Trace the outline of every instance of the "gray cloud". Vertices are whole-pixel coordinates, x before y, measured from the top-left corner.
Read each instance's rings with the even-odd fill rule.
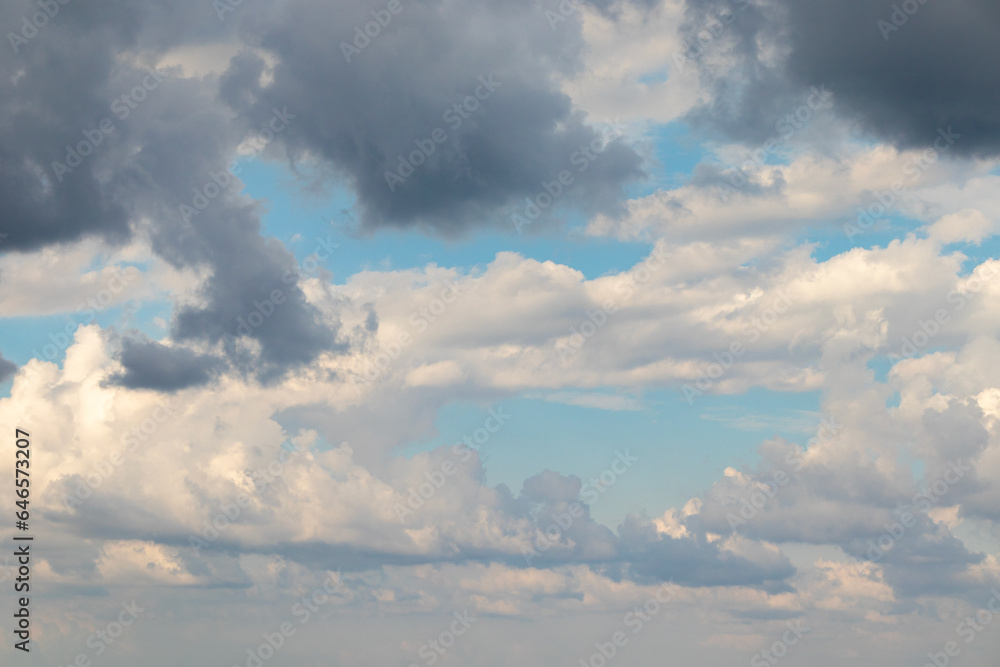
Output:
[[[0,382],[5,382],[17,372],[17,365],[3,357],[2,353],[0,353]]]
[[[151,389],[170,392],[209,382],[220,369],[221,364],[219,360],[207,355],[200,355],[184,348],[171,348],[154,341],[130,339],[123,340],[119,360],[126,369],[124,373],[112,377],[112,382],[128,388],[139,389]]]
[[[738,533],[755,540],[835,545],[859,562],[873,562],[883,566],[886,580],[900,598],[946,593],[974,592],[967,568],[982,561],[983,556],[972,552],[943,525],[932,520],[926,511],[933,507],[953,505],[972,489],[978,488],[971,468],[958,478],[947,466],[938,466],[937,455],[927,463],[928,489],[938,480],[950,480],[944,492],[922,496],[905,469],[894,475],[877,470],[874,466],[854,457],[811,463],[797,470],[801,463],[794,447],[778,438],[761,447],[762,462],[756,469],[743,471],[750,483],[739,477],[726,477],[718,481],[704,498],[699,513],[685,520],[687,527],[723,534]],[[787,476],[776,477],[779,470]]]
[[[731,50],[736,65],[728,71],[705,67],[702,71],[716,91],[712,101],[694,112],[691,119],[740,140],[761,141],[769,135],[775,123],[812,85],[824,85],[835,94],[837,111],[876,137],[902,147],[928,146],[938,137],[938,128],[952,127],[962,138],[953,146],[956,153],[972,155],[996,155],[1000,150],[1000,91],[994,83],[1000,76],[1000,45],[995,38],[1000,28],[1000,6],[990,0],[958,0],[954,2],[905,2],[858,0],[834,3],[785,0],[738,9],[739,4],[725,0],[688,0],[687,35],[693,35],[726,8],[734,11],[735,17],[718,40],[705,49]],[[905,5],[914,13],[895,12],[894,7]],[[785,54],[775,61],[774,53]]]
[[[261,237],[259,206],[239,195],[239,180],[226,172],[238,143],[255,127],[249,122],[233,121],[231,111],[218,100],[217,79],[182,79],[133,64],[184,43],[230,40],[237,22],[220,22],[210,4],[192,3],[107,3],[99,8],[69,4],[15,54],[9,49],[0,54],[0,194],[8,204],[0,215],[0,230],[9,235],[0,251],[23,251],[93,236],[115,245],[127,240],[140,220],[149,221],[154,251],[176,267],[204,267],[211,276],[202,289],[202,306],[186,306],[174,314],[174,339],[218,343],[228,336],[253,338],[262,345],[259,358],[247,360],[229,345],[235,364],[268,379],[333,347],[338,323],[320,321],[299,287],[294,258],[281,244]],[[131,355],[121,360],[129,369],[122,381],[147,384],[148,358]],[[282,304],[258,326],[239,326],[275,294],[280,289]],[[20,2],[3,8],[0,25],[16,24],[34,5]],[[196,193],[215,193],[195,208]],[[226,182],[217,188],[212,174]],[[181,381],[171,375],[168,385]],[[187,215],[180,206],[193,207]]]
[[[513,205],[535,196],[567,169],[574,179],[558,202],[611,212],[618,204],[623,184],[641,175],[639,155],[614,136],[606,146],[552,80],[579,67],[581,40],[578,16],[553,32],[535,0],[472,6],[410,2],[369,46],[347,63],[339,42],[353,40],[353,27],[370,21],[371,2],[331,3],[296,0],[267,6],[246,2],[220,22],[209,4],[194,1],[66,5],[29,43],[0,52],[0,193],[7,205],[0,215],[0,233],[8,234],[1,251],[26,251],[94,236],[114,245],[127,241],[140,223],[147,225],[156,253],[176,267],[201,267],[209,270],[199,306],[184,306],[174,313],[172,337],[179,342],[223,343],[233,365],[266,380],[336,347],[339,322],[321,321],[299,287],[294,258],[281,244],[261,237],[260,206],[240,195],[239,179],[226,174],[236,147],[249,134],[259,134],[277,113],[290,118],[260,152],[271,159],[318,160],[328,175],[349,181],[356,188],[365,228],[416,225],[450,234],[480,224],[504,223]],[[265,61],[248,50],[235,58],[222,78],[182,79],[138,66],[175,47],[238,41],[267,51],[277,59],[272,81],[264,87]],[[447,136],[427,161],[392,192],[384,174],[439,129]],[[0,12],[0,25],[16,25],[35,5],[26,1],[6,4]],[[126,114],[115,101],[145,81],[155,81]],[[244,325],[277,290],[283,303],[257,325]],[[250,356],[232,338],[256,339],[261,352]],[[480,107],[444,116],[456,102]],[[144,377],[128,356],[126,378]],[[586,156],[592,142],[603,150]]]
[[[629,571],[637,580],[670,580],[690,586],[742,585],[763,587],[773,593],[791,590],[784,580],[795,574],[795,569],[784,554],[772,554],[759,549],[757,561],[723,550],[716,544],[707,540],[704,533],[685,538],[675,538],[660,534],[652,524],[643,522],[630,515],[619,529],[622,555],[629,563]]]
[[[659,533],[653,524],[632,515],[627,516],[615,533],[591,518],[581,480],[575,476],[566,476],[547,470],[526,480],[519,496],[508,500],[504,509],[513,516],[531,518],[539,532],[548,535],[548,542],[536,543],[531,565],[538,567],[556,567],[567,564],[586,563],[603,571],[610,576],[629,578],[644,583],[672,580],[676,583],[691,587],[732,585],[755,586],[775,591],[788,589],[784,581],[796,572],[785,556],[759,550],[753,559],[726,551],[707,539],[705,532],[692,525],[689,536],[676,538]],[[573,505],[578,505],[578,517],[573,518]]]
[[[465,529],[482,521],[483,503],[463,503],[443,517],[439,512],[419,511],[408,521],[407,528],[444,532],[449,537],[434,548],[417,548],[398,532],[403,528],[381,524],[375,519],[350,541],[334,543],[323,539],[290,542],[260,540],[247,543],[234,531],[225,532],[200,555],[184,554],[195,570],[203,558],[224,554],[278,554],[313,568],[334,560],[346,570],[369,570],[382,566],[476,562],[502,563],[512,567],[556,568],[576,564],[585,564],[615,579],[631,579],[641,583],[668,581],[691,587],[735,585],[752,586],[772,591],[789,590],[785,580],[796,572],[785,556],[760,549],[748,554],[734,554],[707,540],[704,532],[679,539],[659,534],[653,525],[629,515],[616,533],[592,519],[588,504],[581,498],[581,479],[547,470],[525,481],[521,494],[515,496],[502,484],[493,489],[489,521],[493,530],[507,538],[524,542],[524,522],[531,524],[533,535],[548,534],[548,542],[533,542],[536,548],[530,558],[499,542],[468,541]],[[123,503],[115,488],[101,487],[75,508],[50,513],[51,521],[70,524],[77,534],[110,539],[143,539],[177,547],[190,547],[191,530],[151,509],[134,510],[133,503]],[[271,525],[287,510],[278,498],[271,498],[263,512],[247,510],[236,523],[262,526]],[[227,498],[200,488],[190,480],[188,486],[210,517]],[[463,470],[478,487],[483,481],[483,471],[478,461]],[[80,479],[69,475],[57,482],[67,495]],[[440,458],[446,449],[438,449],[433,455]],[[461,527],[456,533],[442,526]]]
[[[574,174],[570,195],[560,200],[595,210],[614,210],[624,183],[641,175],[639,155],[616,138],[592,161],[579,152],[600,136],[572,106],[570,99],[559,91],[552,78],[575,70],[582,44],[578,26],[561,25],[553,32],[535,0],[475,5],[409,2],[369,44],[345,57],[342,44],[352,45],[353,28],[372,20],[370,4],[293,0],[260,29],[259,44],[278,58],[271,84],[262,87],[263,59],[247,55],[235,58],[221,85],[222,96],[242,115],[260,122],[278,105],[300,110],[300,118],[281,139],[295,162],[318,157],[334,176],[349,179],[355,188],[366,228],[419,225],[448,233],[500,220],[509,225],[506,208],[535,196],[564,169]],[[400,166],[400,155],[407,162],[415,154],[413,171]]]

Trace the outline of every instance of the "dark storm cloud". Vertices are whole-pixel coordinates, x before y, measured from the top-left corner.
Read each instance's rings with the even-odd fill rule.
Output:
[[[113,382],[125,387],[140,389],[151,389],[170,392],[209,382],[220,368],[220,361],[207,355],[200,355],[184,348],[171,348],[154,341],[130,339],[125,339],[119,360],[125,368],[125,372],[112,378]]]
[[[724,0],[688,0],[687,33],[692,36],[728,8],[735,16],[707,49],[732,50],[734,69],[727,72],[702,68],[716,90],[712,102],[691,114],[694,121],[716,128],[736,139],[757,142],[766,138],[775,118],[781,117],[813,85],[825,85],[835,96],[837,110],[870,134],[904,148],[931,145],[939,135],[937,129],[950,127],[962,137],[954,146],[957,153],[972,155],[1000,154],[1000,39],[1000,5],[992,0],[958,0],[944,3],[937,0],[815,2],[811,0],[779,0],[739,9],[738,4]],[[774,53],[785,54],[774,62]]]
[[[149,72],[127,65],[126,52],[162,52],[184,41],[223,40],[236,26],[218,21],[209,3],[193,0],[142,2],[111,0],[99,3],[57,3],[50,19],[36,2],[17,0],[0,5],[0,118],[0,196],[6,205],[0,211],[0,231],[10,234],[1,251],[35,249],[52,243],[73,241],[85,236],[98,236],[117,243],[129,235],[129,220],[134,212],[125,193],[119,189],[125,179],[123,157],[125,125],[135,125],[139,113],[125,121],[110,109],[114,99],[138,85]],[[90,151],[70,173],[55,174],[53,162],[66,163],[68,151],[87,141],[87,132],[93,139]],[[108,134],[99,131],[100,121],[109,118],[114,129]]]
[[[264,379],[280,375],[286,369],[312,360],[323,350],[333,349],[338,322],[320,322],[317,310],[308,303],[299,285],[295,258],[281,243],[261,236],[260,207],[239,194],[241,166],[231,161],[232,148],[245,136],[257,137],[256,154],[265,154],[276,146],[263,129],[273,127],[283,132],[296,119],[285,107],[259,125],[232,121],[227,110],[216,103],[215,92],[198,82],[176,80],[165,83],[164,95],[152,98],[139,110],[148,117],[145,123],[128,124],[130,134],[142,150],[120,167],[124,183],[120,187],[136,210],[158,221],[150,230],[154,251],[176,267],[203,266],[212,270],[201,290],[201,304],[180,306],[174,313],[173,335],[177,341],[223,343],[233,362],[247,373],[256,373]],[[260,354],[249,357],[233,340],[247,337],[260,343]]]
[[[260,121],[277,105],[302,110],[299,120],[281,138],[296,161],[316,156],[335,173],[350,180],[358,196],[365,227],[423,225],[446,233],[501,220],[508,224],[508,208],[538,194],[565,169],[574,176],[568,194],[557,195],[558,204],[572,203],[595,209],[613,210],[625,182],[640,176],[640,157],[619,139],[605,133],[611,144],[603,146],[600,129],[590,127],[552,80],[577,68],[582,44],[578,25],[561,24],[553,31],[541,10],[549,6],[535,0],[477,3],[444,3],[410,0],[380,29],[369,12],[383,10],[383,3],[331,3],[314,0],[293,0],[259,29],[259,43],[278,59],[270,85],[261,86],[264,60],[250,56],[235,59],[220,88],[225,98],[240,114]],[[376,37],[357,36],[367,22]],[[587,155],[592,141],[601,151]]]
[[[0,233],[8,234],[0,251],[26,251],[94,236],[114,245],[128,240],[141,220],[157,254],[178,268],[199,267],[208,275],[198,306],[181,306],[174,315],[172,336],[179,342],[224,343],[234,364],[267,379],[336,347],[337,321],[321,322],[299,287],[294,258],[284,247],[261,237],[260,207],[239,194],[241,185],[225,171],[238,144],[248,136],[269,133],[258,154],[272,158],[313,158],[355,186],[366,227],[420,225],[446,232],[506,220],[512,210],[550,187],[566,191],[555,196],[558,203],[611,212],[619,201],[622,185],[640,174],[638,154],[611,133],[590,127],[553,80],[580,67],[580,13],[552,29],[538,0],[478,3],[407,2],[369,45],[346,58],[343,48],[384,4],[369,2],[332,3],[304,0],[267,4],[246,1],[220,19],[210,3],[197,1],[132,3],[115,0],[100,4],[67,3],[26,41],[0,50],[0,196],[6,205],[0,215]],[[250,49],[233,59],[223,78],[184,79],[142,66],[175,47],[236,41],[270,54],[277,64],[272,74]],[[427,161],[390,190],[385,173],[430,140],[435,149]],[[16,31],[38,6],[25,0],[0,7],[0,26]],[[259,355],[232,344],[232,337],[248,337],[260,343]],[[142,99],[115,103],[140,86]],[[572,173],[571,184],[558,184],[560,172]],[[277,113],[281,130],[267,130]],[[267,305],[278,289],[282,304]]]
[[[129,182],[124,186],[133,205],[158,221],[150,231],[154,250],[174,266],[208,266],[212,272],[201,288],[202,305],[179,307],[174,315],[173,334],[178,341],[223,342],[233,361],[247,369],[247,363],[257,367],[262,377],[272,377],[293,366],[311,361],[323,350],[333,349],[339,322],[319,322],[319,312],[308,303],[300,287],[295,257],[278,241],[261,236],[260,205],[238,194],[242,188],[238,176],[247,162],[234,163],[230,157],[236,144],[249,135],[254,157],[275,150],[274,133],[286,132],[297,116],[284,104],[259,123],[231,119],[229,111],[216,102],[216,92],[199,82],[178,80],[165,84],[169,89],[142,109],[150,119],[135,131],[143,148],[127,166]],[[248,362],[233,341],[247,336],[261,344],[260,358]]]
[[[2,353],[0,353],[0,382],[4,382],[16,373],[17,369],[17,365],[3,357]]]
[[[216,79],[184,80],[137,65],[143,57],[154,63],[157,55],[184,41],[226,41],[235,30],[236,21],[221,22],[209,3],[193,2],[135,4],[122,2],[67,4],[27,43],[0,53],[0,194],[6,205],[0,215],[0,231],[9,235],[0,250],[24,251],[92,236],[113,244],[127,241],[135,224],[145,219],[155,252],[176,267],[201,267],[210,275],[201,293],[202,305],[180,307],[174,318],[174,338],[218,343],[228,336],[254,338],[262,347],[254,371],[269,378],[332,347],[338,323],[321,323],[299,287],[294,258],[284,247],[261,236],[259,207],[240,195],[240,182],[227,171],[236,145],[250,133],[260,137],[263,128],[246,119],[236,119],[219,99]],[[147,358],[125,355],[125,382],[149,383]],[[0,10],[0,25],[12,26],[38,8],[29,3],[12,3]],[[168,385],[184,381],[163,368]],[[259,325],[241,326],[241,321],[263,316]],[[258,147],[258,154],[275,150],[276,144]]]
[[[76,34],[68,29],[72,7],[67,6],[37,32],[30,43],[19,46],[17,54],[6,37],[0,49],[0,198],[5,202],[0,212],[0,229],[9,235],[1,251],[32,249],[55,242],[75,240],[90,233],[121,241],[128,233],[127,210],[101,184],[100,162],[91,159],[76,167],[73,178],[57,183],[49,164],[65,158],[64,146],[83,141],[82,131],[94,129],[101,118],[109,115],[110,79],[114,63],[110,40],[91,32]],[[21,17],[31,16],[38,7],[28,2],[5,3],[0,12],[0,27],[5,35],[12,30],[22,32]]]

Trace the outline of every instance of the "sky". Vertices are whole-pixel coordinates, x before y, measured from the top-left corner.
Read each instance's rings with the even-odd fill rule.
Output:
[[[993,664],[1000,644],[1000,25],[1000,5],[990,0],[271,0],[9,0],[0,11],[0,449],[12,471],[0,490],[9,514],[0,524],[1,664],[91,665],[604,667],[617,665],[975,667]]]

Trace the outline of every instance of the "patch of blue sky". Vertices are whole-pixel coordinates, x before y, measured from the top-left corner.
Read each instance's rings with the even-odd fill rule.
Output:
[[[901,403],[901,393],[897,391],[892,394],[886,401],[886,409],[891,410],[899,407]]]
[[[91,323],[97,323],[104,329],[121,324],[128,305],[118,305],[98,312],[95,318],[86,312],[79,312],[40,316],[6,318],[0,319],[0,340],[4,357],[21,367],[33,358],[62,365],[65,359],[66,351],[73,341],[74,336],[79,326]],[[0,385],[0,397],[8,397],[11,386],[11,380]]]
[[[857,231],[851,236],[851,226],[845,232],[845,225],[856,226],[858,216],[843,219],[815,222],[796,236],[796,243],[815,243],[814,258],[818,261],[823,262],[856,248],[872,249],[878,247],[884,248],[893,240],[902,240],[912,234],[924,239],[928,235],[921,229],[929,223],[901,214],[892,214],[883,216],[866,230]],[[967,256],[962,265],[962,275],[968,275],[977,266],[988,260],[1000,257],[1000,236],[992,236],[979,243],[961,242],[946,244],[942,249],[942,254],[960,252]]]
[[[644,167],[650,177],[631,184],[626,188],[626,195],[631,199],[641,198],[652,194],[659,190],[667,190],[679,188],[688,181],[696,165],[707,159],[710,154],[685,123],[676,121],[670,123],[654,125],[648,130],[644,140],[647,144],[646,154],[647,162]]]
[[[762,442],[777,435],[803,445],[815,434],[820,422],[819,392],[782,393],[756,388],[740,396],[701,396],[690,406],[680,393],[672,388],[647,392],[633,401],[624,401],[611,387],[590,391],[536,392],[490,405],[465,402],[450,403],[438,412],[435,435],[408,445],[400,453],[405,456],[460,442],[482,427],[491,407],[511,415],[510,419],[480,447],[489,485],[506,484],[516,495],[525,479],[547,469],[589,480],[611,466],[617,451],[627,449],[640,460],[594,504],[594,517],[613,526],[629,512],[655,512],[683,505],[688,499],[703,494],[728,466],[753,466],[760,460],[757,451]],[[594,405],[625,407],[630,409],[608,410]]]
[[[978,266],[984,262],[1000,258],[1000,236],[994,236],[983,240],[980,244],[966,243],[950,244],[944,247],[943,252],[957,251],[967,256],[962,265],[963,276],[968,276]]]
[[[240,176],[246,184],[245,195],[266,200],[263,228],[265,234],[281,240],[301,264],[323,243],[336,245],[324,267],[331,272],[335,283],[342,284],[350,276],[363,270],[403,270],[423,267],[431,263],[467,271],[475,267],[484,267],[495,259],[498,252],[509,251],[540,261],[555,261],[581,271],[589,279],[629,269],[649,254],[651,247],[648,243],[626,242],[588,236],[580,231],[584,221],[578,216],[573,216],[566,222],[577,232],[566,235],[564,230],[527,230],[519,236],[512,225],[509,230],[482,229],[458,239],[433,237],[416,230],[385,229],[366,236],[355,235],[352,230],[356,222],[353,196],[346,192],[333,193],[323,201],[305,197],[281,164],[254,162],[245,166]]]
[[[867,363],[866,367],[874,373],[874,380],[879,383],[886,383],[888,379],[888,374],[895,363],[885,355],[873,356]]]
[[[141,303],[134,306],[130,305],[124,312],[118,327],[119,331],[126,332],[139,332],[154,340],[162,338],[169,333],[173,309],[173,303],[166,300],[155,300]]]
[[[664,83],[668,80],[669,68],[665,68],[648,72],[642,75],[638,78],[638,82],[643,85],[654,85]]]
[[[353,234],[356,220],[354,195],[343,189],[319,196],[304,194],[284,164],[257,160],[243,163],[240,176],[245,186],[244,193],[264,203],[263,233],[281,240],[301,263],[320,248],[335,246],[331,257],[323,264],[337,283],[362,270],[395,270],[420,268],[432,263],[467,271],[490,264],[498,252],[509,251],[540,261],[553,261],[579,270],[588,279],[629,270],[650,253],[648,242],[626,242],[584,234],[586,219],[579,213],[565,212],[564,227],[540,225],[519,235],[513,228],[478,230],[458,240],[431,237],[419,231],[388,229],[366,237]],[[671,123],[654,127],[649,137],[656,160],[648,166],[653,177],[647,182],[635,184],[629,196],[642,196],[662,187],[676,187],[705,154],[684,123]],[[55,316],[0,319],[0,338],[5,356],[20,365],[28,361],[36,349],[40,358],[49,358],[40,350],[55,336],[68,330],[71,336],[83,316],[70,313]],[[167,333],[172,307],[169,301],[154,301],[124,310],[121,306],[102,311],[96,320],[103,327],[138,330],[157,340]],[[61,346],[50,360],[61,364],[66,350]],[[95,258],[88,270],[100,270],[103,265],[101,258]],[[123,263],[144,270],[144,264]]]
[[[891,241],[904,238],[925,224],[905,216],[892,214],[883,216],[865,230],[857,228],[857,214],[845,218],[814,222],[796,236],[796,243],[815,243],[816,247],[813,252],[813,257],[821,263],[855,248],[871,249],[878,247],[886,247]]]

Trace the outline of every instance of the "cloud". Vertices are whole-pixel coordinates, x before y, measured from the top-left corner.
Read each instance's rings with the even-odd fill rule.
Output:
[[[10,378],[17,370],[17,365],[3,357],[2,353],[0,353],[0,382],[4,382]]]
[[[176,30],[206,20],[203,3],[172,4],[169,24],[157,22],[166,7],[158,4],[109,6],[98,9],[67,7],[20,54],[5,52],[0,61],[0,124],[18,126],[18,133],[8,133],[0,167],[7,205],[0,217],[0,227],[9,233],[2,250],[21,252],[96,236],[111,246],[124,244],[138,233],[148,238],[154,252],[176,269],[192,268],[208,274],[194,303],[178,304],[173,323],[175,340],[219,343],[228,335],[248,338],[260,346],[259,354],[232,360],[267,379],[334,347],[336,320],[318,323],[299,286],[293,257],[283,246],[260,236],[260,209],[238,194],[238,178],[227,170],[246,131],[260,129],[232,122],[231,113],[217,100],[217,78],[184,79],[139,65],[177,44]],[[239,331],[240,323],[270,300],[275,290],[281,290],[281,316]],[[214,20],[205,27],[205,38],[227,39],[228,28]],[[16,22],[25,3],[12,3],[4,7],[4,25]]]
[[[634,411],[642,409],[641,401],[631,396],[621,395],[614,395],[596,392],[557,391],[537,394],[531,393],[522,394],[524,398],[533,398],[551,402],[602,410],[619,411]]]
[[[756,585],[772,591],[788,590],[787,585],[780,582],[794,574],[795,570],[786,557],[774,548],[748,551],[744,554],[735,553],[723,544],[705,539],[704,535],[694,538],[675,538],[659,533],[654,525],[640,521],[631,515],[620,529],[624,545],[623,554],[629,561],[629,568],[640,581],[647,577],[657,580],[671,580],[691,586],[744,585]]]
[[[329,3],[293,0],[266,8],[245,6],[221,22],[200,3],[109,4],[99,9],[66,7],[33,41],[0,57],[0,125],[11,127],[0,162],[5,209],[0,218],[5,254],[97,239],[113,249],[141,235],[174,270],[191,269],[206,276],[196,294],[175,304],[171,337],[182,344],[223,345],[231,362],[267,381],[326,352],[342,352],[336,315],[321,322],[303,295],[293,256],[280,244],[262,237],[259,205],[240,195],[238,148],[251,152],[247,159],[290,159],[309,188],[310,171],[348,181],[354,187],[366,228],[420,225],[449,235],[479,224],[509,224],[509,210],[572,171],[564,203],[613,214],[625,184],[642,175],[639,155],[620,138],[591,125],[554,81],[578,68],[582,43],[577,20],[553,32],[534,1],[471,10],[462,3],[409,3],[365,50],[347,59],[340,44],[355,39],[350,27],[371,20],[369,2]],[[391,189],[385,175],[420,145],[434,147],[434,154]],[[264,318],[259,326],[245,325],[279,291],[281,316]],[[32,3],[7,3],[0,15],[3,25],[16,25]],[[175,64],[192,60],[215,62],[200,79]],[[239,43],[243,44],[219,75],[216,60]]]
[[[705,47],[706,54],[699,59],[714,95],[710,102],[694,111],[690,119],[708,125],[742,141],[762,142],[790,102],[813,86],[825,85],[835,96],[838,113],[876,138],[902,148],[928,147],[939,138],[938,130],[951,128],[962,137],[954,146],[956,154],[995,157],[1000,151],[1000,91],[985,83],[1000,77],[1000,50],[994,37],[1000,26],[1000,12],[992,0],[961,0],[949,3],[929,2],[896,3],[888,1],[851,0],[834,4],[792,0],[750,4],[744,9],[725,0],[688,0],[688,21],[685,31],[691,37],[727,10],[732,17],[719,40]]]
[[[995,204],[984,190],[996,181],[994,160],[948,160],[949,153],[901,150],[882,144],[873,146],[849,139],[835,123],[816,122],[802,128],[803,136],[781,141],[770,151],[729,144],[715,147],[705,161],[696,166],[688,183],[629,200],[625,214],[617,217],[597,215],[589,221],[588,233],[597,236],[613,236],[623,240],[698,240],[714,244],[726,239],[743,241],[783,238],[815,227],[819,221],[836,223],[849,242],[864,239],[869,231],[883,231],[895,222],[887,219],[889,215],[928,222],[969,209],[978,210],[987,217],[995,215]],[[990,234],[990,224],[963,222],[971,239]],[[814,143],[828,134],[844,136],[834,147],[820,154]]]
[[[125,369],[123,373],[112,376],[111,381],[124,387],[135,389],[151,389],[170,392],[208,383],[220,369],[220,361],[208,355],[202,355],[186,349],[169,347],[154,341],[126,338],[122,342],[122,349],[119,360]]]
[[[980,211],[976,209],[965,209],[943,217],[927,228],[928,236],[944,244],[961,242],[965,241],[975,243],[979,243],[984,239],[995,234],[997,230],[997,222],[988,218]]]
[[[205,563],[246,554],[277,555],[313,568],[332,558],[349,569],[370,569],[374,564],[405,565],[481,562],[527,569],[589,564],[634,580],[672,579],[686,585],[761,585],[786,578],[793,572],[784,559],[746,549],[737,554],[694,534],[676,538],[658,534],[651,524],[629,517],[617,533],[591,519],[589,507],[604,490],[549,470],[527,479],[516,496],[504,485],[489,487],[476,451],[442,447],[408,459],[383,453],[390,460],[379,466],[364,466],[350,444],[324,445],[317,430],[286,431],[274,418],[280,407],[313,403],[324,386],[334,390],[338,383],[323,379],[306,394],[282,383],[266,388],[227,377],[227,393],[201,385],[212,364],[185,350],[173,350],[157,342],[125,340],[122,355],[129,368],[114,384],[103,380],[115,365],[96,326],[81,327],[61,369],[37,359],[10,399],[0,401],[0,414],[24,409],[25,400],[57,417],[34,426],[33,437],[51,439],[74,431],[72,451],[54,452],[37,482],[47,520],[70,526],[73,538],[140,542],[183,551],[178,577],[205,576]],[[90,412],[66,409],[81,400],[96,401],[101,409]],[[231,515],[224,529],[211,529],[211,521],[222,511]],[[174,392],[167,400],[134,388],[151,388]],[[197,461],[190,458],[191,434],[199,432]],[[165,468],[176,472],[163,482]]]
[[[30,42],[0,53],[0,311],[13,318],[77,314],[65,329],[44,330],[54,318],[27,322],[36,340],[51,339],[64,361],[0,362],[0,383],[17,376],[0,416],[32,433],[33,522],[50,538],[34,566],[59,597],[59,615],[40,610],[50,648],[71,656],[114,614],[114,591],[157,589],[149,606],[161,623],[120,643],[126,663],[133,637],[145,656],[170,656],[169,637],[191,636],[190,650],[222,663],[246,652],[222,640],[275,620],[340,566],[348,586],[287,649],[298,663],[409,664],[452,608],[488,615],[448,658],[465,664],[509,646],[499,663],[539,664],[586,656],[669,579],[678,585],[658,628],[628,648],[637,662],[651,663],[663,652],[731,665],[781,636],[785,619],[803,618],[816,634],[795,649],[805,665],[857,660],[896,665],[915,644],[945,637],[1000,579],[995,543],[1000,511],[1000,313],[994,260],[984,259],[999,220],[997,154],[996,9],[979,0],[813,4],[802,1],[683,0],[568,3],[567,21],[549,25],[550,1],[405,0],[387,22],[377,1],[243,0],[221,18],[206,0],[64,4]],[[527,398],[605,410],[663,410],[680,388],[713,376],[705,393],[800,392],[840,425],[833,435],[806,428],[811,413],[760,407],[720,411],[707,402],[695,413],[743,430],[788,430],[809,443],[768,440],[683,505],[627,514],[702,459],[682,456],[661,478],[649,465],[613,483],[620,521],[595,521],[595,484],[548,468],[510,486],[496,483],[477,451],[447,445],[419,452],[455,404],[485,408],[499,399]],[[416,229],[448,237],[500,225],[569,169],[572,180],[545,216],[582,212],[590,234],[648,241],[658,261],[620,269],[624,246],[572,265],[534,256],[549,245],[498,252],[478,266],[365,270],[337,281],[305,270],[273,233],[266,202],[243,195],[241,176],[255,160],[286,163],[306,196],[353,189],[362,235]],[[708,156],[685,183],[625,201],[651,155],[693,154],[681,128],[648,125],[685,119],[733,142],[699,147]],[[886,242],[882,225],[850,251],[815,230],[829,222],[835,235],[902,178],[907,196],[883,207],[912,218],[903,235]],[[825,85],[836,101],[787,142],[775,124],[805,103],[813,86]],[[725,7],[736,14],[698,55],[678,63],[678,50]],[[726,200],[718,193],[748,163],[745,144],[780,138]],[[960,137],[911,179],[908,170],[944,125]],[[0,25],[15,29],[38,2],[15,0],[0,7]],[[192,603],[220,618],[203,640],[186,625]],[[621,114],[630,137],[603,136],[606,121]],[[735,341],[745,348],[739,360],[715,374]],[[850,646],[831,654],[826,639],[851,635]],[[894,4],[917,9],[892,29]],[[345,637],[330,653],[328,626]],[[914,499],[935,494],[925,512]]]
[[[859,353],[858,346],[830,344],[822,363],[838,363],[839,371],[827,375],[824,412],[834,415],[804,449],[778,438],[761,445],[759,465],[738,470],[730,467],[681,523],[724,535],[737,534],[758,541],[783,544],[791,542],[837,546],[857,571],[874,567],[899,600],[935,595],[954,595],[973,601],[977,591],[999,580],[1000,572],[988,557],[954,533],[956,521],[937,520],[959,514],[949,508],[961,506],[960,513],[970,519],[987,519],[980,511],[997,490],[986,479],[992,473],[996,444],[985,428],[996,429],[965,392],[978,396],[982,386],[950,387],[957,395],[934,394],[926,382],[944,389],[942,373],[928,359],[921,372],[901,362],[884,385],[858,373],[870,360],[871,352]],[[886,400],[896,390],[904,397],[899,410],[885,410]],[[907,457],[922,460],[924,479],[916,479]]]
[[[481,224],[509,224],[510,209],[539,194],[565,170],[573,179],[559,205],[570,202],[587,210],[614,211],[624,185],[642,175],[639,155],[622,140],[591,126],[552,81],[576,70],[582,43],[575,23],[551,31],[538,2],[526,0],[501,5],[481,4],[475,12],[463,2],[410,3],[357,53],[344,50],[357,37],[352,28],[371,20],[366,2],[331,3],[297,0],[282,5],[269,22],[258,25],[260,47],[276,60],[268,85],[260,84],[267,65],[261,56],[237,56],[222,79],[222,95],[241,116],[260,120],[285,105],[300,117],[281,139],[295,164],[315,165],[352,183],[367,228],[418,226],[451,235]]]

